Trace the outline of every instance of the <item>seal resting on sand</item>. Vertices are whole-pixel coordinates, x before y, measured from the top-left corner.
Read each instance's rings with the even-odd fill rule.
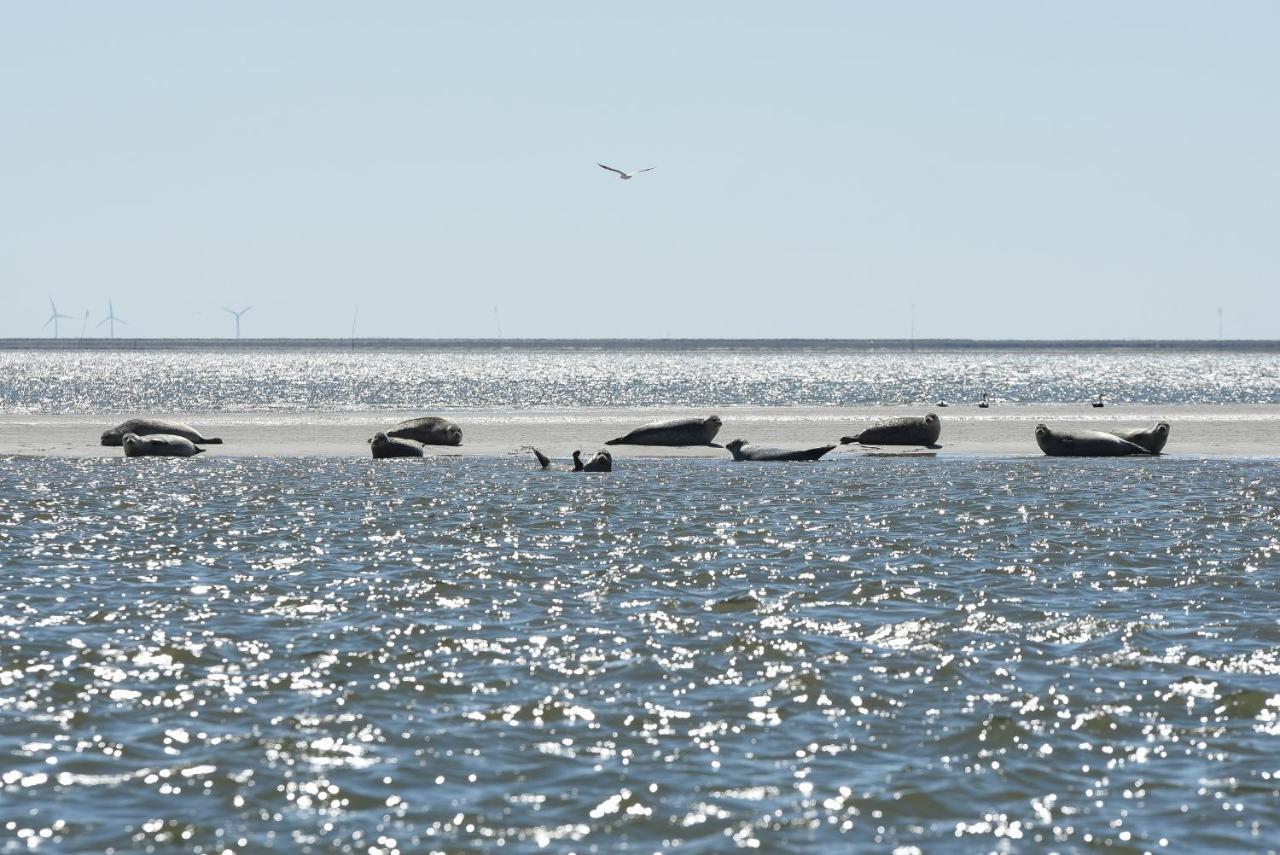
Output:
[[[1089,430],[1052,430],[1042,423],[1037,425],[1035,432],[1037,443],[1045,454],[1051,456],[1107,456],[1150,455],[1151,453],[1144,447],[1111,433]]]
[[[855,443],[867,445],[917,445],[932,448],[938,448],[937,441],[940,436],[941,425],[939,416],[933,412],[923,417],[899,417],[882,422],[855,435],[843,437],[839,441],[843,444]]]
[[[372,457],[376,459],[408,457],[423,457],[424,453],[421,446],[409,441],[390,437],[387,433],[380,432],[374,435],[370,442]]]
[[[427,445],[459,446],[462,442],[462,430],[455,424],[443,418],[431,416],[406,420],[398,423],[385,433],[392,438],[410,440]]]
[[[605,445],[619,445],[688,446],[701,445],[720,446],[712,442],[722,425],[722,421],[716,414],[706,418],[688,417],[649,423],[635,429],[623,436],[607,441]]]
[[[1151,454],[1160,454],[1168,439],[1170,428],[1169,422],[1161,421],[1151,428],[1141,429],[1123,429],[1108,432],[1118,437],[1136,444],[1142,447]]]
[[[730,451],[735,461],[816,461],[835,448],[834,444],[809,449],[795,450],[784,449],[761,446],[754,446],[748,447],[746,440],[737,439],[726,444],[725,448]]]
[[[129,420],[101,434],[101,445],[106,446],[122,446],[124,436],[131,433],[139,437],[160,434],[182,437],[193,443],[206,444],[222,444],[223,440],[219,438],[206,438],[198,431],[183,423],[151,418],[141,418]]]
[[[122,438],[121,443],[126,457],[190,457],[205,451],[205,449],[196,447],[192,441],[184,436],[164,434],[149,434],[143,437],[129,431]]]

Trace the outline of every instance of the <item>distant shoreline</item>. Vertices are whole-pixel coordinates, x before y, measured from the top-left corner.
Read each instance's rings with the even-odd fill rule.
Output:
[[[1279,353],[1279,340],[1035,340],[921,339],[913,341],[906,339],[725,339],[719,338],[663,339],[500,339],[488,338],[452,339],[359,338],[354,339],[314,338],[192,338],[82,339],[14,338],[0,340],[0,350],[89,351],[156,351],[321,350],[325,351],[448,350],[490,349],[587,351],[594,350],[796,350],[889,352],[972,351],[1173,351],[1189,352]]]

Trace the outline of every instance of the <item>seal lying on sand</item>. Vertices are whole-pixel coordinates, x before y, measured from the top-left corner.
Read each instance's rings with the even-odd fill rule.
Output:
[[[129,431],[123,436],[121,442],[126,457],[143,457],[147,456],[168,457],[190,457],[205,451],[205,449],[196,447],[192,441],[182,436],[166,434],[150,434],[143,437]]]
[[[459,446],[462,442],[462,431],[456,424],[439,417],[421,417],[400,422],[385,433],[391,438],[411,440],[427,445]]]
[[[814,448],[799,450],[792,450],[759,446],[748,446],[747,442],[740,438],[726,444],[725,448],[730,451],[735,461],[816,461],[835,448],[834,444]]]
[[[841,437],[841,444],[855,443],[867,445],[917,445],[932,448],[938,448],[937,441],[940,436],[941,426],[939,415],[930,413],[924,417],[903,417],[887,420],[852,436]]]
[[[182,437],[193,443],[206,444],[222,444],[223,440],[219,438],[207,438],[190,426],[182,423],[158,419],[140,418],[127,421],[102,433],[100,442],[104,446],[121,446],[125,435],[131,433],[139,437],[160,434]]]
[[[1142,447],[1152,454],[1160,454],[1168,439],[1170,428],[1169,423],[1161,421],[1151,428],[1143,429],[1124,429],[1108,432],[1120,438],[1134,443]]]
[[[1037,425],[1035,432],[1037,443],[1045,454],[1051,456],[1105,456],[1150,455],[1149,451],[1142,446],[1111,433],[1089,430],[1052,430],[1042,423]]]
[[[635,429],[623,436],[607,441],[605,445],[618,445],[623,444],[636,445],[672,446],[710,445],[714,447],[722,447],[712,442],[722,425],[722,421],[718,416],[714,415],[705,418],[688,417],[650,423]]]
[[[424,453],[421,446],[406,440],[389,437],[387,433],[379,432],[370,441],[372,456],[375,459],[409,457],[423,457]]]

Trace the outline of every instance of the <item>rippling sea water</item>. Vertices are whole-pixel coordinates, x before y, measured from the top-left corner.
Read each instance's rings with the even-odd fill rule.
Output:
[[[331,460],[154,459],[0,459],[0,839],[9,850],[87,851],[517,851],[893,850],[1264,851],[1280,841],[1280,496],[1280,464],[1264,461],[860,458],[814,465],[743,466],[716,460],[630,460],[610,476],[531,471],[526,459]]]
[[[273,410],[302,411],[492,407],[690,406],[699,407],[887,404],[947,401],[973,403],[986,391],[994,400],[1024,403],[1079,403],[1103,391],[1111,401],[1162,404],[1280,404],[1280,353],[1213,349],[1157,350],[1150,349],[1052,350],[957,348],[915,351],[835,344],[743,343],[732,345],[691,344],[467,346],[365,347],[352,351],[336,346],[244,347],[207,345],[195,350],[150,345],[140,350],[66,350],[0,349],[0,413],[198,412]]]

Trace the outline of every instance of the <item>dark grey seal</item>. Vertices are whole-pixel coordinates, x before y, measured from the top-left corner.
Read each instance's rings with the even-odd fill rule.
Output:
[[[839,441],[843,444],[856,443],[866,445],[917,445],[932,448],[938,448],[937,441],[940,437],[941,425],[939,416],[933,412],[923,417],[899,417],[882,422],[855,435],[843,437]]]
[[[421,417],[400,422],[385,433],[391,438],[411,440],[427,445],[459,446],[462,442],[462,431],[456,424],[439,417]]]
[[[573,451],[574,471],[597,472],[612,472],[612,455],[607,450],[600,450],[589,460],[583,463],[580,450]]]
[[[390,437],[387,433],[379,432],[370,441],[372,457],[376,459],[411,457],[423,457],[424,453],[421,446],[409,441]]]
[[[793,450],[760,446],[748,446],[747,442],[741,439],[737,439],[725,445],[726,449],[730,451],[735,461],[816,461],[835,448],[834,444],[809,449]]]
[[[1068,430],[1054,431],[1042,423],[1037,425],[1035,432],[1037,443],[1045,454],[1051,456],[1109,456],[1148,455],[1152,454],[1146,448],[1111,433],[1089,430]]]
[[[191,457],[206,450],[196,447],[192,441],[184,436],[164,434],[149,434],[143,437],[129,431],[122,438],[121,443],[126,457]]]
[[[193,428],[183,423],[151,418],[140,418],[127,421],[102,433],[101,444],[105,446],[121,446],[125,435],[131,433],[139,437],[160,434],[182,437],[194,443],[205,444],[222,444],[223,440],[219,438],[207,438]]]
[[[722,447],[712,442],[722,425],[721,419],[715,415],[704,418],[688,417],[650,423],[635,429],[623,436],[607,441],[606,445],[625,445],[680,446],[709,445],[715,447]]]
[[[1141,429],[1124,429],[1108,432],[1120,438],[1134,443],[1146,449],[1149,453],[1157,455],[1161,453],[1168,439],[1170,428],[1169,423],[1161,421],[1151,428]]]

